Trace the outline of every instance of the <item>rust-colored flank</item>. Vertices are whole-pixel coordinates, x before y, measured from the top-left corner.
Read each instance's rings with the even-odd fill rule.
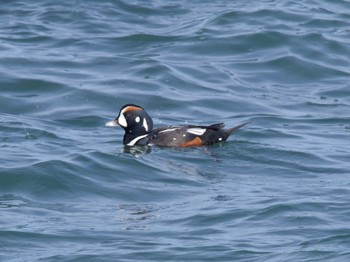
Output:
[[[199,138],[201,137],[197,137],[192,140],[186,142],[179,145],[181,147],[192,147],[201,146],[203,145],[203,141]]]

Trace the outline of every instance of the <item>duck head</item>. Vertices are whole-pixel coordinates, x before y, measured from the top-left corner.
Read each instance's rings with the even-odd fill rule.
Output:
[[[106,123],[106,127],[107,126],[113,127],[117,125],[121,126],[125,132],[123,140],[123,144],[131,146],[132,145],[144,145],[148,143],[149,139],[149,135],[153,128],[153,121],[147,113],[142,107],[132,104],[126,104],[121,108],[119,113],[116,119],[112,121]]]

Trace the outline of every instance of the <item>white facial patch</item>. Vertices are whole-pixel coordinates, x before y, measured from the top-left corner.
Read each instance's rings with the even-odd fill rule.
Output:
[[[186,131],[189,133],[200,136],[204,134],[206,131],[206,129],[204,128],[190,128]]]
[[[148,126],[147,121],[144,117],[143,122],[143,127],[144,127],[147,132],[148,130]]]
[[[133,146],[134,145],[140,140],[146,137],[147,135],[148,137],[148,134],[144,134],[146,135],[139,136],[130,141],[127,145],[129,146]]]
[[[135,118],[135,122],[138,123],[140,122],[140,117],[138,116]]]
[[[120,117],[119,115],[118,121],[119,125],[124,126],[122,127],[127,127],[127,122],[125,117],[123,113],[121,111]]]
[[[106,123],[105,122],[105,126],[109,127],[113,127],[117,126],[117,123],[114,121],[110,121]]]

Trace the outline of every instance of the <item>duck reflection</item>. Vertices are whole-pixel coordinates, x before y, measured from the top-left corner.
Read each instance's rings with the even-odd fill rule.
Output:
[[[123,153],[130,154],[134,156],[146,155],[152,152],[152,150],[151,146],[145,145],[147,146],[124,146],[123,151]]]

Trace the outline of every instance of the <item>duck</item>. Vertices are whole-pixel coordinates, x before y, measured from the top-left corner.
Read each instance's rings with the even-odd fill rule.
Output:
[[[224,123],[217,123],[209,125],[181,125],[153,128],[153,123],[152,119],[143,107],[133,104],[125,104],[120,110],[118,115],[114,120],[110,121],[105,124],[108,127],[112,127],[119,126],[123,128],[125,132],[123,139],[123,144],[126,146],[139,146],[154,145],[162,147],[191,147],[210,146],[227,140],[230,135],[248,123],[244,123],[231,128],[226,129]]]

